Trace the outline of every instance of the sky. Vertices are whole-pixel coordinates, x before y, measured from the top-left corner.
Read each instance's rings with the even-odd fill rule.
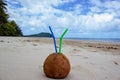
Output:
[[[68,29],[68,31],[65,37],[76,38],[120,38],[120,0],[6,0],[8,5],[7,8],[8,8],[8,12],[10,16],[9,20],[15,20],[18,25],[21,29],[24,35],[37,34],[37,33],[46,32],[50,32],[48,27],[51,26],[56,37],[60,37],[60,36],[67,27]]]

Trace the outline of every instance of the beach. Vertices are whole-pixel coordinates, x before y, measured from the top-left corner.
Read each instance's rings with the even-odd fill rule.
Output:
[[[43,66],[44,62],[48,55],[54,52],[54,46],[52,38],[42,38],[34,37],[36,38],[30,37],[0,37],[0,80],[54,80],[56,79],[47,78],[44,73],[43,68]],[[81,41],[65,39],[63,41],[62,53],[65,54],[68,59],[69,59],[71,67],[71,70],[68,76],[62,80],[120,80],[120,43],[116,43],[91,41]],[[59,40],[57,40],[57,46],[59,46]]]

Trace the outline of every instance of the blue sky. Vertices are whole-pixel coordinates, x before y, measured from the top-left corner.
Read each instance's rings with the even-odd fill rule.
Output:
[[[69,30],[65,37],[69,37],[86,38],[120,38],[120,1],[118,0],[6,0],[8,5],[8,12],[10,15],[10,20],[15,20],[19,26],[21,28],[24,35],[34,34],[42,32],[50,32],[48,26],[51,26],[56,37],[59,37],[65,29],[66,28],[70,29]]]

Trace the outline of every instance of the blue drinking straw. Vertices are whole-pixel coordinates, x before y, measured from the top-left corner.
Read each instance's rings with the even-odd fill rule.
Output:
[[[51,32],[51,34],[53,38],[55,51],[57,54],[57,49],[55,37],[53,32],[50,26],[49,27],[49,28]]]

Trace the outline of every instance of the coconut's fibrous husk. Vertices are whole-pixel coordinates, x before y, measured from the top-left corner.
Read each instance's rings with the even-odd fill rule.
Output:
[[[51,78],[60,79],[64,78],[69,74],[70,70],[70,65],[69,61],[65,55],[63,54],[53,53],[49,55],[46,59],[43,66],[44,72],[47,77]]]

